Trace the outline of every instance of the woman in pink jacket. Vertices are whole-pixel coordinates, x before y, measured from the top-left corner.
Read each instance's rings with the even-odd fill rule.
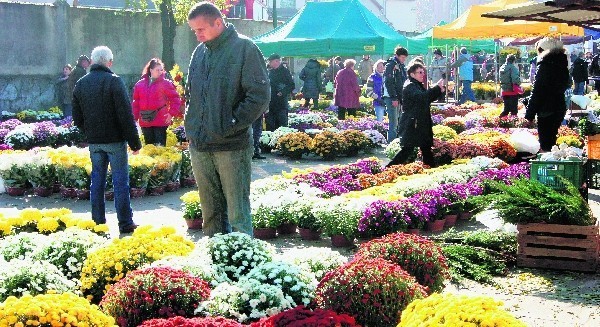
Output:
[[[137,82],[134,88],[133,95],[133,112],[135,119],[139,122],[144,138],[146,144],[166,145],[166,131],[172,120],[172,116],[180,114],[181,99],[173,83],[164,78],[164,65],[161,60],[157,58],[153,58],[145,66],[142,73],[142,79]]]
[[[357,110],[360,106],[359,98],[361,91],[358,81],[358,77],[354,70],[355,60],[349,59],[344,62],[344,68],[337,73],[335,80],[334,105],[338,106],[338,119],[343,120],[345,118],[347,110],[348,115],[355,116]]]

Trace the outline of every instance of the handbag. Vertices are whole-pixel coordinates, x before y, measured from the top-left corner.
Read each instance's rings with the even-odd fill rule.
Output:
[[[522,95],[524,92],[523,88],[519,85],[517,84],[513,84],[513,92],[514,92],[519,95]]]
[[[147,122],[152,122],[156,117],[159,111],[167,105],[164,105],[159,108],[154,110],[144,110],[140,111],[140,116],[142,121]]]

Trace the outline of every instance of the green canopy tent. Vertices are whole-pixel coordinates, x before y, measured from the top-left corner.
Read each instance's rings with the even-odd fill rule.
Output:
[[[328,2],[307,2],[303,8],[287,22],[271,31],[252,39],[265,55],[277,53],[283,56],[306,57],[325,57],[338,55],[345,56],[357,56],[365,54],[388,56],[392,54],[395,47],[399,45],[409,48],[408,39],[383,22],[357,0],[344,0]]]
[[[487,53],[494,53],[496,50],[495,39],[441,39],[433,37],[433,26],[432,28],[416,36],[409,39],[409,47],[411,42],[416,45],[415,48],[421,49],[423,45],[427,48],[439,48],[441,49],[457,47],[467,47],[472,54],[481,50]],[[442,21],[436,26],[442,26],[446,24],[446,22]],[[428,52],[426,49],[424,53]]]

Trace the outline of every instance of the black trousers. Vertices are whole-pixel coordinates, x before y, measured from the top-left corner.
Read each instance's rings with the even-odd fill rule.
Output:
[[[141,127],[144,138],[145,144],[152,144],[166,146],[166,132],[168,127]]]
[[[415,147],[405,146],[394,156],[394,158],[386,165],[389,166],[409,163],[409,159],[415,151]],[[435,162],[431,148],[431,146],[418,146],[422,154],[423,164],[427,165],[431,167],[435,167]]]
[[[357,109],[355,108],[350,108],[338,107],[338,118],[339,120],[343,120],[346,119],[346,112],[349,114],[347,115],[356,116]]]
[[[253,122],[252,126],[253,144],[254,150],[254,154],[259,154],[260,152],[260,139],[262,134],[263,124],[263,119],[262,114],[258,119]]]
[[[286,127],[288,126],[288,112],[287,108],[276,107],[272,106],[274,107],[270,107],[269,112],[265,114],[266,131],[274,131],[278,128],[283,126]]]
[[[562,123],[564,119],[565,113],[555,113],[550,116],[546,117],[538,117],[538,134],[540,145],[542,151],[550,151],[552,147],[556,144],[558,130]]]
[[[504,109],[500,116],[501,117],[507,116],[509,114],[513,115],[517,115],[518,111],[518,102],[519,96],[517,95],[505,95],[507,96],[502,96],[504,104]]]
[[[318,109],[318,97],[314,98],[303,98],[305,99],[304,106],[305,108],[309,108],[310,103],[310,99],[314,100],[313,101],[313,109]]]

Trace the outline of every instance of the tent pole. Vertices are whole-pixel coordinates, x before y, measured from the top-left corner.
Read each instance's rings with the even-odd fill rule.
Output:
[[[499,95],[498,93],[499,77],[498,65],[501,63],[499,63],[498,48],[498,42],[496,41],[494,41],[494,52],[495,62],[496,62],[494,66],[495,72],[495,89],[496,97],[500,96]]]

